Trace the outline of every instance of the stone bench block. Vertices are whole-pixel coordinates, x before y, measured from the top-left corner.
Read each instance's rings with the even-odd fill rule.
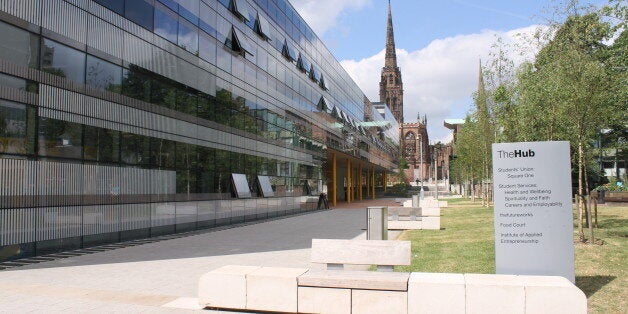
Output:
[[[407,314],[407,302],[408,292],[391,291],[368,290],[352,290],[352,302],[351,309],[353,314],[379,314],[386,313]]]
[[[560,314],[564,313],[583,314],[587,313],[587,301],[586,296],[583,292],[564,277],[552,276],[519,276],[525,287],[525,305],[526,313],[537,313]]]
[[[438,207],[430,207],[424,206],[426,207],[421,207],[420,214],[420,216],[427,216],[440,217],[441,215],[441,209]]]
[[[203,307],[214,307],[236,309],[244,309],[246,306],[247,285],[246,276],[252,272],[261,268],[257,266],[241,266],[229,265],[214,270],[205,274],[200,278],[198,290],[199,300],[199,304]]]
[[[440,225],[440,217],[421,217],[422,225],[422,229],[425,230],[440,230],[441,226]]]
[[[466,290],[466,314],[473,314],[477,313],[488,314],[498,314],[502,313],[517,314],[523,314],[525,309],[525,290],[522,281],[519,276],[511,275],[471,274],[465,274]]]
[[[410,220],[406,221],[394,220],[389,220],[388,223],[388,230],[418,230],[422,229],[422,221],[420,220]]]
[[[339,314],[351,314],[351,289],[322,288],[316,287],[300,287],[298,289],[298,312],[303,313]]]
[[[410,265],[411,261],[411,241],[364,240],[349,240],[327,239],[312,239],[311,262],[315,263],[338,264],[369,265]]]
[[[358,289],[367,290],[379,290],[402,291],[407,291],[408,285],[409,273],[397,272],[350,271],[333,270],[311,270],[298,278],[298,286],[302,286],[332,288]]]
[[[436,314],[441,313],[465,313],[465,282],[464,275],[460,274],[440,273],[411,273],[408,284],[408,313],[412,314],[419,313],[432,313]]]
[[[262,267],[247,274],[246,279],[246,309],[254,310],[284,312],[297,312],[297,302],[298,298],[297,283],[297,278],[308,271],[308,269],[301,268]]]

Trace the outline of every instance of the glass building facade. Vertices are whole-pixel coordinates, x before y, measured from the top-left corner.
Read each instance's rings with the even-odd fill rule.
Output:
[[[318,192],[328,192],[334,202],[375,196],[398,157],[398,126],[393,119],[381,116],[329,51],[287,0],[8,0],[0,2],[0,260],[61,250],[267,218],[316,209]],[[233,174],[243,174],[251,197],[244,198],[234,189]],[[268,177],[273,189],[272,198],[262,194],[258,183],[261,176]]]

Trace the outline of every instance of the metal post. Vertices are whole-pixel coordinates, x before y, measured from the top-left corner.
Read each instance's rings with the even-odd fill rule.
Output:
[[[351,185],[352,181],[351,168],[351,162],[349,158],[347,158],[347,185],[346,190],[347,194],[346,199],[347,203],[350,203],[351,201]]]
[[[362,165],[360,162],[358,165],[358,196],[359,200],[362,200],[363,198],[363,193],[362,188],[363,190],[362,181]]]
[[[375,187],[375,171],[374,167],[372,167],[371,174],[371,180],[372,198],[374,199],[376,198]]]
[[[332,186],[331,193],[332,203],[335,208],[337,204],[337,161],[336,154],[332,152]]]

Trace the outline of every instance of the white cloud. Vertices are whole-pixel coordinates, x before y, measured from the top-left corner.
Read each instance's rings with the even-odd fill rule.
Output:
[[[434,40],[425,48],[415,51],[397,50],[398,65],[401,69],[404,86],[404,121],[409,122],[416,121],[417,113],[428,116],[428,129],[431,141],[447,141],[450,131],[443,126],[443,120],[449,118],[464,118],[472,103],[471,95],[477,88],[479,59],[487,60],[492,46],[500,36],[505,44],[528,47],[522,53],[513,47],[508,53],[516,65],[536,54],[536,48],[525,45],[526,39],[538,29],[534,26],[503,32],[485,30],[480,33],[463,35]],[[375,55],[361,60],[345,60],[340,62],[355,81],[372,101],[379,101],[379,85],[381,69],[384,63],[385,50]]]
[[[358,10],[368,5],[372,4],[372,0],[292,0],[291,3],[303,18],[318,35],[321,36],[329,30],[337,26],[341,14],[345,13],[349,10]]]

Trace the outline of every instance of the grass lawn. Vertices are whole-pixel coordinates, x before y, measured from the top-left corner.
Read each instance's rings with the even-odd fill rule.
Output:
[[[445,230],[424,230],[406,231],[400,236],[399,240],[412,240],[413,264],[406,267],[396,267],[398,271],[443,272],[464,273],[495,273],[494,252],[493,208],[482,208],[480,202],[473,203],[468,199],[449,199],[449,208],[442,210],[441,226]],[[595,230],[596,238],[604,240],[604,245],[596,245],[576,244],[576,285],[587,294],[590,313],[628,313],[628,278],[626,277],[628,268],[628,207],[612,207],[600,206],[598,212],[599,228]]]

